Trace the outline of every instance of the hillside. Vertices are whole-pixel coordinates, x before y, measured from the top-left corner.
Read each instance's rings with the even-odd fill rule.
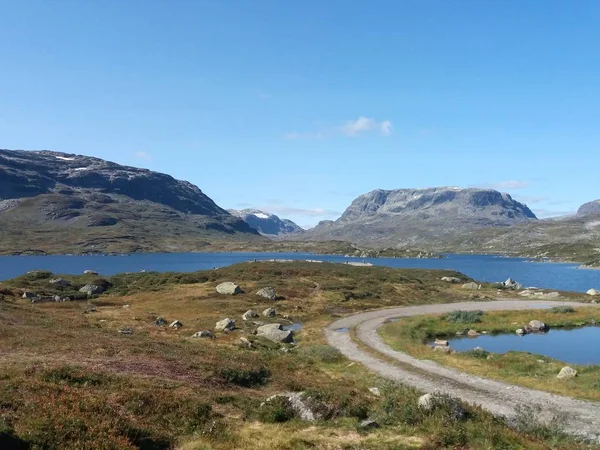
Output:
[[[241,210],[229,209],[228,212],[234,216],[241,218],[253,228],[257,230],[263,235],[274,238],[281,235],[296,233],[302,233],[304,230],[294,222],[288,219],[280,219],[277,215],[254,209],[245,209]]]
[[[338,220],[321,222],[317,227],[308,231],[303,238],[320,240],[331,239],[346,240],[360,244],[376,246],[415,247],[429,248],[442,245],[455,238],[480,228],[495,227],[507,227],[521,223],[536,222],[537,218],[527,206],[514,200],[507,194],[485,189],[465,189],[445,187],[444,188],[383,190],[376,190],[355,199]]]
[[[205,248],[215,241],[256,240],[262,239],[255,230],[242,220],[232,216],[217,205],[197,187],[188,182],[177,180],[168,175],[147,170],[124,166],[92,157],[45,151],[20,151],[0,150],[0,253],[56,253],[159,251],[191,251]]]

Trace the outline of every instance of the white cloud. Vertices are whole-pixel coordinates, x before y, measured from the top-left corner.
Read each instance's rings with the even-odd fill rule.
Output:
[[[148,153],[144,151],[138,151],[134,153],[134,157],[141,160],[148,162],[152,160],[152,156]]]
[[[390,120],[377,121],[376,119],[361,116],[356,119],[346,121],[343,125],[332,128],[322,130],[315,132],[294,132],[286,133],[283,137],[286,139],[320,139],[326,137],[330,137],[342,135],[348,137],[356,137],[363,134],[373,133],[377,133],[382,136],[390,136],[394,130]]]

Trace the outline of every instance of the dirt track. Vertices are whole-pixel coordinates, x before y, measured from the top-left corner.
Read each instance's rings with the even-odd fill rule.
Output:
[[[502,300],[487,302],[470,302],[385,309],[361,313],[338,320],[324,329],[329,344],[338,349],[350,359],[361,363],[385,378],[396,380],[427,392],[441,391],[470,403],[479,405],[497,415],[512,417],[518,404],[538,405],[543,409],[542,418],[548,419],[556,415],[564,416],[566,421],[566,431],[600,440],[600,403],[574,399],[466,374],[430,361],[416,359],[404,353],[396,351],[385,344],[376,331],[386,320],[397,317],[448,312],[459,309],[464,310],[522,310],[539,308],[544,306],[577,305],[595,307],[596,305],[554,301]],[[349,332],[342,329],[355,328],[357,338],[364,344],[379,353],[398,362],[391,363],[382,358],[378,358],[375,352],[363,350],[352,339]]]

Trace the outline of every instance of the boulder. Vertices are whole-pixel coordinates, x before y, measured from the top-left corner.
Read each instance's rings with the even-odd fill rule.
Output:
[[[216,291],[220,294],[229,295],[236,295],[242,293],[240,286],[232,282],[225,282],[220,284],[216,287]]]
[[[61,287],[65,287],[70,285],[71,283],[67,280],[60,278],[56,279],[51,279],[49,282],[50,284],[57,285]]]
[[[587,295],[594,296],[598,296],[600,295],[600,291],[596,289],[590,289],[587,291]]]
[[[516,334],[522,336],[526,335],[527,333],[526,329],[520,328],[516,330]]]
[[[479,336],[479,333],[475,330],[472,329],[468,331],[467,334],[470,337],[475,337]]]
[[[438,346],[448,346],[449,344],[447,340],[436,339],[434,342],[435,345]]]
[[[273,287],[266,287],[257,291],[256,295],[271,300],[275,300],[277,297],[275,290]]]
[[[508,278],[503,284],[505,288],[515,290],[520,290],[522,289],[522,285],[511,278]]]
[[[459,283],[462,281],[458,278],[454,277],[442,277],[441,280],[450,283]]]
[[[266,317],[275,317],[277,314],[276,310],[274,308],[270,307],[269,307],[262,312],[262,315]]]
[[[480,289],[481,286],[474,282],[470,282],[470,283],[463,284],[462,287],[463,289],[472,290],[476,290]]]
[[[378,422],[372,419],[365,419],[360,422],[359,427],[361,429],[366,430],[379,428],[380,426]]]
[[[259,314],[252,310],[247,310],[242,316],[243,320],[245,321],[250,320],[250,319],[259,317]]]
[[[227,318],[217,322],[215,326],[215,330],[218,331],[222,331],[227,332],[233,330],[235,327],[235,321],[231,319]]]
[[[573,378],[577,376],[577,371],[571,368],[571,367],[566,366],[562,368],[557,376],[558,379],[564,379]]]
[[[28,291],[25,291],[22,296],[22,298],[27,299],[31,299],[36,297],[36,294],[33,293]]]
[[[377,387],[373,387],[369,388],[369,391],[376,396],[381,396],[381,393],[379,388]]]
[[[432,410],[434,406],[434,395],[430,393],[423,395],[418,399],[418,404],[419,408],[424,409],[422,410],[428,411]]]
[[[155,324],[158,326],[164,326],[168,323],[167,322],[163,317],[157,317],[156,321],[155,319]]]
[[[84,275],[97,275],[95,276],[99,275],[98,272],[90,270],[85,270],[84,273]]]
[[[194,338],[213,338],[215,337],[213,333],[211,331],[205,330],[204,330],[196,332],[194,335],[191,336]]]
[[[274,323],[261,326],[257,328],[257,336],[261,336],[274,342],[278,342],[287,343],[293,342],[293,332],[289,330],[283,330],[282,325],[278,323]]]
[[[451,348],[447,346],[437,346],[433,347],[433,349],[434,351],[446,353],[451,353]]]
[[[177,329],[183,327],[183,323],[178,320],[174,320],[169,326],[169,327]]]
[[[531,320],[528,325],[531,330],[536,331],[543,331],[547,329],[547,328],[546,324],[538,320]]]
[[[101,286],[89,284],[88,284],[79,289],[79,292],[84,293],[86,293],[88,296],[101,294],[106,290]]]

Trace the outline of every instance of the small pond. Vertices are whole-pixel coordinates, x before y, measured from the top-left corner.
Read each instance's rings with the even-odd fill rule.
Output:
[[[552,329],[545,333],[533,333],[522,336],[511,334],[481,335],[475,338],[463,337],[453,337],[448,339],[450,347],[459,352],[471,350],[477,347],[481,347],[490,352],[502,354],[511,351],[525,352],[542,355],[572,364],[585,365],[600,365],[600,326],[587,326],[573,329]]]

